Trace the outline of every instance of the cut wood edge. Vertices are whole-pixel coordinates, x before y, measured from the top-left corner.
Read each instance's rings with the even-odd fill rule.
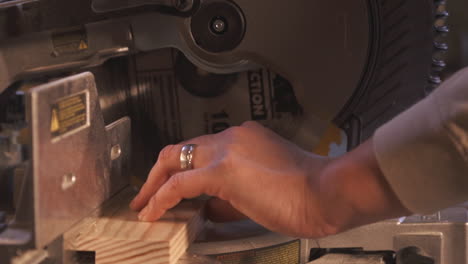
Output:
[[[80,222],[64,235],[64,248],[73,251],[90,251],[96,253],[96,264],[119,263],[131,264],[136,263],[164,263],[175,264],[202,230],[205,222],[203,216],[204,202],[196,201],[187,201],[170,210],[160,221],[152,223],[138,222],[137,213],[130,210],[128,205],[137,192],[131,188],[126,188],[99,208],[90,216]],[[132,233],[138,230],[142,230],[137,233]]]

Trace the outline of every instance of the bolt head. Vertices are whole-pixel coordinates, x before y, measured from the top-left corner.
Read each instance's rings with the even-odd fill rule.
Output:
[[[211,24],[211,30],[216,34],[222,34],[226,32],[227,30],[227,25],[226,21],[222,18],[214,18]]]

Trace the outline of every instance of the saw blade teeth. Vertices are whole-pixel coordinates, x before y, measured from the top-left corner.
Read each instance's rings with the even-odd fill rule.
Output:
[[[437,11],[435,16],[437,20],[438,19],[442,19],[445,20],[449,15],[450,14],[446,11],[444,10],[440,10],[442,11]]]
[[[433,58],[432,63],[433,71],[440,72],[444,70],[446,66],[446,64],[444,60]]]
[[[447,18],[449,17],[449,13],[446,9],[446,4],[447,4],[445,0],[434,0],[434,6],[435,10],[434,15],[434,22],[433,26],[434,36],[435,41],[433,43],[434,50],[433,54],[431,70],[428,79],[428,86],[425,93],[429,94],[442,83],[441,75],[446,67],[447,66],[443,58],[449,47],[445,41],[446,35],[450,32],[450,28],[446,24]]]
[[[431,84],[438,85],[440,85],[442,81],[440,77],[441,76],[435,75],[430,75],[429,78],[429,82],[430,80]]]
[[[436,41],[434,43],[434,48],[435,48],[437,52],[444,52],[448,51],[448,44],[444,42],[440,42]]]
[[[447,5],[446,4],[446,1],[444,0],[435,0],[434,2],[436,7],[443,6]]]
[[[438,87],[442,82],[442,80],[440,76],[438,75],[432,74],[428,76],[430,77],[429,78],[428,83],[429,83],[425,90],[426,97],[428,95]]]
[[[444,37],[448,34],[450,30],[448,26],[444,25],[442,26],[436,26],[434,27],[436,32],[438,35],[439,36]]]

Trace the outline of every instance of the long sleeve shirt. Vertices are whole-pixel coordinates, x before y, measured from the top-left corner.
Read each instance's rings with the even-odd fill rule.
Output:
[[[430,213],[468,200],[468,67],[453,76],[427,97],[377,130],[374,136],[374,151],[381,169],[386,179],[404,206],[414,213]]]

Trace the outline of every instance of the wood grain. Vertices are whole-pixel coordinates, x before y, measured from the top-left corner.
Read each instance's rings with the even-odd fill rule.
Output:
[[[204,226],[204,222],[202,218],[203,204],[199,202],[186,201],[170,211],[155,223],[147,223],[138,221],[136,212],[131,211],[128,206],[131,200],[136,194],[132,189],[126,189],[93,214],[93,216],[86,218],[65,235],[65,249],[79,251],[92,251],[96,253],[96,264],[110,264],[120,263],[125,264],[166,263],[171,264],[176,263]]]

